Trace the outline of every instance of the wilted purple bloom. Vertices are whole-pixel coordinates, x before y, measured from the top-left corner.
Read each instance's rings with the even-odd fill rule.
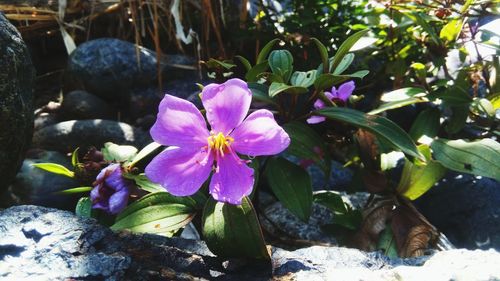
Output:
[[[324,93],[327,98],[333,101],[337,104],[345,104],[348,100],[352,93],[355,88],[354,81],[349,81],[340,85],[338,90],[333,86],[330,92],[326,92]],[[307,123],[312,124],[316,124],[325,121],[325,117],[321,116],[312,116],[307,119]],[[317,99],[314,104],[314,108],[317,110],[325,107],[324,101]]]
[[[209,84],[203,89],[201,98],[211,130],[207,129],[205,120],[197,108],[191,102],[166,94],[160,104],[157,119],[150,131],[152,137],[156,142],[170,147],[154,158],[145,170],[147,177],[152,181],[161,185],[170,193],[177,196],[186,196],[194,194],[210,175],[215,162],[215,168],[209,186],[209,192],[216,200],[233,204],[240,204],[243,197],[251,193],[254,182],[254,171],[246,165],[247,161],[240,159],[237,153],[250,156],[273,155],[281,152],[289,146],[290,139],[286,132],[277,124],[271,112],[263,109],[253,112],[245,119],[250,106],[252,95],[246,83],[239,79],[231,79],[222,84]]]
[[[101,170],[97,177],[90,195],[93,208],[102,209],[111,214],[117,214],[123,210],[127,205],[130,192],[133,186],[133,182],[122,177],[122,170],[120,164],[112,164]]]

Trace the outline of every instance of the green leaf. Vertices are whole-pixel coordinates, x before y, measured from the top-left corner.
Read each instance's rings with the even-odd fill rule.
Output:
[[[493,179],[500,180],[500,144],[494,140],[490,139],[483,139],[479,141],[469,142],[458,140],[437,139],[432,142],[431,147],[434,156],[441,164],[447,168],[455,171],[493,178]]]
[[[341,74],[350,66],[354,59],[355,55],[352,53],[347,53],[342,59],[337,67],[333,70],[333,74],[335,75],[339,75]]]
[[[274,39],[270,41],[269,41],[262,49],[258,55],[256,62],[256,65],[263,63],[267,57],[269,53],[273,47],[279,40],[280,39]]]
[[[230,69],[235,67],[236,65],[231,62],[233,61],[227,60],[222,61],[211,58],[206,62],[205,63],[208,68],[222,68],[226,70],[230,70]]]
[[[88,197],[83,197],[81,198],[80,198],[77,204],[75,209],[75,213],[77,216],[89,218],[92,217],[92,203],[90,198]]]
[[[362,221],[362,215],[361,211],[349,209],[346,213],[338,214],[334,214],[333,220],[333,224],[341,226],[350,230],[354,230],[359,229],[360,226]]]
[[[311,39],[315,44],[320,54],[320,56],[323,66],[323,73],[328,73],[329,71],[329,62],[328,51],[326,47],[317,39],[315,38],[311,38]]]
[[[343,59],[344,57],[359,39],[365,35],[369,31],[367,28],[366,30],[362,30],[355,33],[346,39],[341,45],[337,51],[334,57],[331,65],[330,70],[336,70],[339,65]]]
[[[258,75],[267,70],[269,66],[268,61],[264,61],[264,62],[258,64],[254,66],[246,73],[245,78],[247,82],[257,82],[258,78],[257,79]]]
[[[391,226],[388,223],[385,228],[380,235],[379,238],[377,245],[377,249],[383,251],[384,255],[391,258],[397,258],[399,257],[397,247],[397,243],[395,238],[393,234]]]
[[[460,86],[456,85],[447,90],[439,95],[437,97],[443,100],[447,105],[454,106],[468,106],[472,102],[472,98],[468,95],[467,91],[461,88]]]
[[[269,88],[267,85],[254,82],[251,82],[247,84],[252,93],[252,96],[255,100],[266,103],[276,105],[276,102],[275,102],[268,96]]]
[[[361,70],[351,74],[338,75],[328,74],[322,74],[315,80],[314,84],[316,89],[320,90],[328,89],[335,85],[345,81],[352,78],[359,78],[361,79],[365,77],[369,72],[368,70]]]
[[[380,116],[373,115],[369,115],[359,111],[347,108],[335,107],[331,107],[323,109],[314,112],[314,114],[324,116],[330,119],[345,122],[358,127],[362,128],[371,132],[384,140],[394,148],[400,149],[403,152],[408,156],[418,158],[424,160],[422,155],[419,152],[415,144],[405,131],[388,119]]]
[[[234,57],[237,58],[243,65],[247,72],[252,68],[252,66],[250,62],[245,58],[242,56],[241,56],[238,55]]]
[[[317,72],[316,70],[312,70],[307,72],[303,72],[297,71],[293,73],[290,79],[290,83],[294,86],[299,86],[307,88],[312,85],[313,85],[316,78]]]
[[[76,167],[78,163],[78,152],[79,148],[76,148],[73,152],[72,154],[71,161],[73,167]]]
[[[193,218],[195,214],[192,207],[176,203],[161,203],[153,205],[148,205],[133,212],[127,212],[126,216],[122,214],[117,218],[115,223],[110,228],[115,231],[127,229],[133,232],[144,233],[153,233],[168,236],[172,236],[172,232],[176,231],[188,224]],[[153,193],[157,195],[161,193]],[[135,202],[135,203],[140,201],[141,199]]]
[[[413,123],[411,128],[409,132],[410,137],[415,141],[417,141],[424,135],[430,138],[434,138],[438,134],[440,126],[440,116],[441,116],[439,108],[429,108],[422,111],[417,117]]]
[[[108,142],[104,144],[104,148],[101,150],[103,154],[104,160],[109,161],[124,162],[132,160],[136,155],[138,150],[135,147],[127,145],[119,145],[109,142]]]
[[[265,175],[272,190],[281,203],[292,213],[302,220],[307,222],[311,213],[312,203],[312,189],[310,176],[303,168],[283,158],[279,157],[277,158],[272,158],[268,160]]]
[[[424,14],[423,14],[419,12],[411,12],[409,13],[403,13],[407,16],[420,26],[424,31],[428,33],[431,39],[434,43],[436,45],[442,45],[442,42],[436,32],[426,19],[424,18]]]
[[[283,83],[274,82],[270,84],[269,91],[269,97],[274,97],[279,94],[285,92],[291,94],[300,94],[307,93],[308,89],[304,87],[298,86],[293,86],[287,85]]]
[[[439,37],[443,40],[450,42],[455,42],[461,32],[463,25],[463,21],[460,19],[454,19],[449,22],[441,29]]]
[[[199,203],[190,196],[180,197],[172,195],[169,193],[164,191],[162,192],[157,192],[148,194],[144,196],[138,200],[132,203],[128,206],[117,216],[117,220],[120,220],[136,212],[149,206],[177,204],[185,206],[191,208],[191,212],[198,208],[201,202]]]
[[[283,127],[289,136],[291,140],[290,144],[286,151],[288,153],[303,159],[309,159],[314,161],[323,171],[326,177],[328,177],[330,173],[331,163],[329,156],[326,150],[325,142],[323,140],[315,131],[305,124],[297,122],[292,122],[284,125]]]
[[[59,164],[53,163],[37,163],[32,165],[38,168],[52,173],[61,175],[72,178],[74,177],[74,172]]]
[[[134,180],[137,185],[142,189],[150,193],[161,192],[165,192],[166,190],[161,185],[153,183],[144,175],[146,174],[140,174],[138,175],[133,177]]]
[[[218,202],[210,198],[207,202],[203,211],[202,226],[203,224],[203,236],[209,249],[215,254],[222,257],[242,257],[266,259],[269,260],[270,256],[268,252],[256,213],[249,198],[244,197],[241,205],[234,205]]]
[[[348,212],[348,210],[345,203],[340,195],[334,192],[330,191],[323,191],[319,192],[316,192],[313,197],[314,198],[314,202],[318,203],[326,207],[335,213],[339,213],[343,214]]]
[[[161,144],[154,142],[151,143],[147,145],[136,154],[128,165],[130,167],[132,167],[140,161],[149,155],[154,152],[162,146]]]
[[[64,190],[56,192],[58,194],[70,194],[79,193],[88,192],[92,190],[92,187],[89,187],[85,186],[83,187],[77,187]]]
[[[384,93],[381,97],[381,101],[386,102],[395,102],[400,101],[407,100],[414,97],[422,97],[426,95],[427,94],[425,90],[421,88],[410,87],[408,88],[403,88],[386,93]]]
[[[403,100],[388,102],[382,104],[377,108],[367,113],[372,115],[380,113],[385,111],[394,109],[399,108],[413,104],[425,102],[429,101],[425,98],[412,98],[414,97]]]
[[[271,69],[274,74],[279,76],[282,78],[284,83],[287,83],[289,80],[293,70],[293,58],[291,53],[287,50],[275,50],[270,53],[268,61],[269,65]]]
[[[426,163],[419,165],[405,159],[405,163],[400,181],[396,190],[399,194],[406,197],[411,200],[414,200],[418,198],[426,192],[438,181],[445,175],[446,169],[438,162],[433,160],[432,158],[430,149],[428,145],[419,145],[419,150],[426,158]]]

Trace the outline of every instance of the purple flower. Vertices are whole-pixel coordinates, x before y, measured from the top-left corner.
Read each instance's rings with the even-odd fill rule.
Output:
[[[354,81],[349,81],[340,85],[338,90],[333,86],[331,92],[326,92],[324,93],[327,98],[333,101],[337,104],[341,104],[341,105],[345,104],[351,95],[355,87]],[[316,124],[325,121],[325,117],[321,116],[312,116],[307,119],[307,123],[312,124]],[[317,110],[325,107],[324,101],[317,99],[314,104],[314,108]]]
[[[123,210],[127,205],[129,196],[133,183],[122,176],[122,170],[120,164],[112,164],[101,170],[97,177],[90,195],[92,203],[92,207],[98,209],[102,209],[111,214],[117,214]]]
[[[254,182],[254,171],[246,165],[247,161],[240,159],[237,153],[250,156],[273,155],[281,152],[287,148],[290,142],[289,136],[276,122],[271,112],[263,109],[255,111],[245,118],[250,106],[252,95],[246,83],[239,79],[231,79],[222,84],[209,84],[202,91],[202,101],[211,130],[207,129],[205,120],[197,108],[191,102],[166,94],[160,104],[157,119],[150,131],[152,137],[156,142],[170,147],[155,157],[145,169],[145,173],[150,180],[161,185],[170,193],[177,196],[186,196],[194,194],[210,175],[213,166],[215,166],[208,190],[215,200],[236,204],[240,204],[243,197],[251,193]]]

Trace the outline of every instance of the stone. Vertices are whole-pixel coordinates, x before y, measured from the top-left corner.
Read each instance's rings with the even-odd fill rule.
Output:
[[[270,263],[239,259],[225,260],[214,256],[202,241],[179,238],[170,238],[147,234],[133,234],[125,231],[116,233],[90,219],[76,216],[69,212],[37,206],[15,206],[0,212],[0,280],[179,280],[364,280],[500,280],[500,253],[493,250],[471,250],[460,249],[434,253],[430,255],[411,259],[389,258],[378,252],[367,253],[359,250],[340,247],[313,246],[290,251],[272,246]]]
[[[128,112],[130,116],[131,120],[136,120],[140,118],[144,117],[148,115],[152,115],[156,116],[158,110],[158,106],[163,96],[162,91],[157,88],[159,87],[150,87],[146,88],[134,88],[130,90],[129,97],[129,105]]]
[[[15,180],[10,188],[13,197],[17,198],[19,204],[30,204],[69,210],[74,210],[77,202],[81,194],[65,195],[55,193],[67,189],[82,186],[79,181],[65,176],[59,175],[42,170],[33,166],[36,163],[54,163],[59,164],[71,170],[73,170],[69,157],[55,151],[49,151],[39,150],[28,153],[28,157],[24,160],[21,168],[17,175]]]
[[[55,114],[53,114],[45,112],[41,112],[35,116],[34,123],[34,130],[36,131],[42,128],[52,125],[56,124],[58,121],[58,120]]]
[[[198,61],[193,57],[188,56],[184,55],[174,54],[167,54],[162,57],[162,61],[164,76],[167,81],[183,79],[187,77],[199,77],[199,73],[197,67]]]
[[[86,90],[105,99],[124,99],[131,86],[142,85],[147,85],[156,81],[157,73],[157,62],[155,52],[148,49],[129,42],[113,38],[101,38],[94,40],[88,41],[80,45],[71,55],[68,62],[68,71],[70,76],[83,84]]]
[[[9,22],[0,10],[0,127],[0,178],[2,179],[0,183],[0,194],[6,189],[8,185],[14,178],[21,164],[24,157],[24,153],[29,146],[32,134],[33,126],[33,90],[35,71],[30,58],[29,52],[18,31]]]
[[[60,112],[61,120],[74,120],[97,119],[110,119],[117,118],[116,111],[109,106],[105,101],[100,98],[85,91],[81,90],[76,90],[65,95],[61,104]]]
[[[493,179],[464,174],[459,174],[454,172],[450,172],[441,181],[421,197],[415,201],[416,205],[423,215],[434,225],[449,238],[452,243],[458,247],[472,249],[487,249],[492,247],[500,251],[500,183]]]
[[[334,217],[332,212],[327,208],[320,204],[314,203],[312,208],[311,215],[308,222],[302,221],[283,206],[281,202],[277,202],[272,196],[265,192],[259,192],[259,206],[264,210],[259,216],[262,227],[266,232],[274,237],[279,237],[284,243],[288,242],[308,245],[311,244],[322,244],[335,245],[338,243],[334,236],[323,229],[324,226],[332,223]],[[364,192],[348,194],[344,192],[338,192],[344,202],[355,209],[361,209],[370,195]]]
[[[43,128],[35,132],[33,136],[33,147],[38,148],[63,152],[71,152],[78,147],[82,147],[94,146],[99,149],[107,142],[111,142],[122,145],[132,145],[140,149],[152,142],[148,133],[142,130],[133,127],[125,123],[107,120],[93,120],[67,121],[58,123],[54,125]]]
[[[116,233],[98,224],[92,219],[78,217],[70,212],[36,206],[16,206],[0,212],[0,280],[167,280],[211,280],[212,276],[227,277],[222,280],[241,280],[239,274],[226,273],[221,261],[212,254],[203,242],[178,238],[171,239],[154,235],[136,235],[126,232]],[[268,272],[251,272],[257,280],[267,280],[270,276],[270,266]]]

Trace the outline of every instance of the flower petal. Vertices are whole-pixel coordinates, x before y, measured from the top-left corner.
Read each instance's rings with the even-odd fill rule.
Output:
[[[354,81],[349,81],[345,83],[341,84],[337,92],[337,98],[345,102],[348,100],[352,93],[355,88],[355,85]]]
[[[109,199],[109,212],[112,214],[117,214],[123,210],[127,205],[128,202],[129,192],[126,188],[122,190],[114,193]]]
[[[234,128],[241,124],[249,109],[251,101],[252,94],[245,82],[239,79],[231,79],[222,84],[209,84],[203,89],[202,96],[203,105],[206,110],[206,116],[212,130],[216,133],[222,133],[225,135],[229,134]]]
[[[211,171],[213,162],[213,158],[206,148],[194,151],[190,149],[186,149],[175,147],[169,147],[158,155],[146,166],[145,171],[146,176],[153,182],[161,185],[170,193],[176,196],[186,196],[194,194],[208,177]]]
[[[312,116],[305,121],[309,124],[317,124],[325,121],[326,119],[325,117],[321,116]]]
[[[155,124],[152,127],[150,131],[153,140],[163,145],[185,147],[192,146],[199,147],[206,145],[209,134],[204,118],[196,107],[190,102],[174,96],[169,95],[165,95],[159,106],[159,110]]]
[[[239,126],[229,135],[234,138],[234,143],[231,144],[231,148],[241,154],[252,156],[271,155],[278,154],[287,148],[290,143],[290,139],[287,133],[276,122],[271,112],[265,109],[261,109],[254,112],[247,117],[240,126]]]
[[[248,167],[245,162],[238,158],[238,156],[232,153],[219,158],[217,164],[218,166],[217,171],[213,175],[209,187],[210,193],[215,200],[237,205],[241,204],[241,201],[244,196],[248,196],[252,191],[254,180],[254,170]]]

